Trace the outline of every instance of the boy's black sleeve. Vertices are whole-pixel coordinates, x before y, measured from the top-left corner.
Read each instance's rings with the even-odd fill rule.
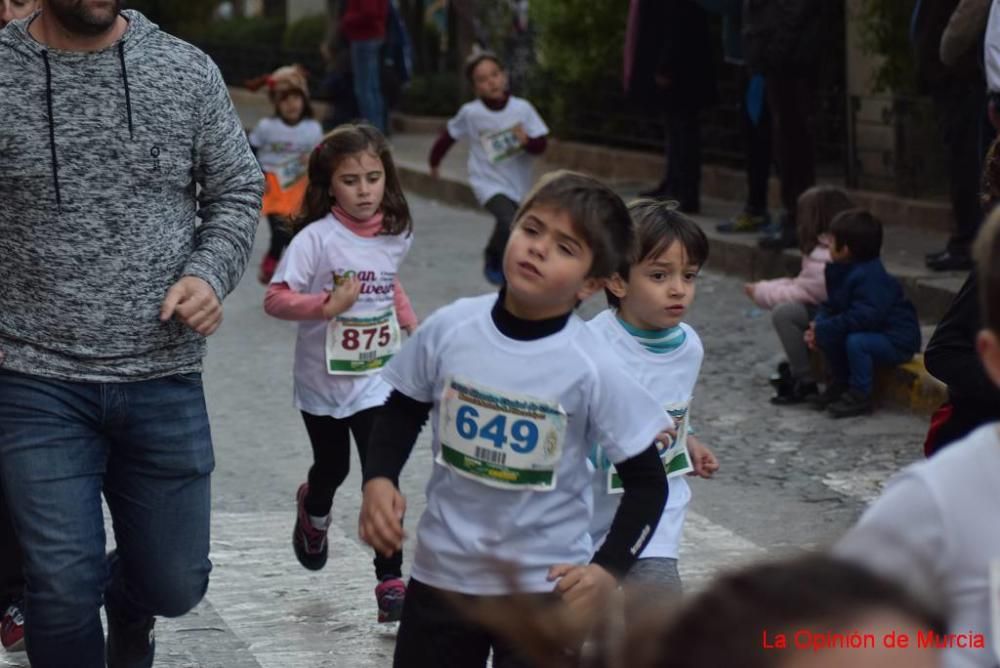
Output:
[[[624,493],[604,543],[594,556],[591,562],[601,566],[617,577],[623,576],[639,556],[651,538],[661,516],[668,497],[668,489],[665,471],[656,446],[652,445],[640,454],[614,465],[623,483]]]
[[[409,456],[420,432],[427,419],[433,404],[418,401],[394,389],[376,416],[370,437],[362,481],[366,482],[377,477],[385,477],[393,481],[398,480],[399,475]]]

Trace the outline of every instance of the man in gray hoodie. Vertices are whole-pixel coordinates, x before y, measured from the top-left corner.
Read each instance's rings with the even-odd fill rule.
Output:
[[[0,298],[0,475],[25,557],[27,651],[33,668],[97,668],[114,667],[153,665],[153,616],[182,616],[203,598],[209,575],[210,476],[214,460],[200,374],[206,339],[222,320],[221,300],[235,287],[249,259],[264,183],[216,65],[201,51],[164,33],[137,12],[121,10],[121,0],[45,0],[43,11],[0,31]],[[101,504],[102,491],[112,515],[117,551],[107,558]],[[110,621],[106,650],[98,611],[103,601]]]

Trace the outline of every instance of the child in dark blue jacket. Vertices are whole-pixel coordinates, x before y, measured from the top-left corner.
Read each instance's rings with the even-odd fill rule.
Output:
[[[822,351],[832,377],[830,384],[816,402],[817,407],[828,410],[835,417],[848,417],[870,412],[872,408],[873,371],[876,364],[898,366],[920,350],[921,334],[914,306],[906,298],[898,281],[887,273],[879,257],[883,236],[881,223],[865,210],[852,209],[841,213],[832,221],[830,231],[834,243],[831,254],[833,261],[825,270],[828,300],[822,304],[805,338],[809,345]]]

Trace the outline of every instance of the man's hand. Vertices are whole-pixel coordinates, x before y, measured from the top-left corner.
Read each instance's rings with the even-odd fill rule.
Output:
[[[694,467],[694,471],[688,474],[706,478],[712,478],[714,474],[719,468],[718,460],[712,451],[694,436],[689,434],[687,438],[687,448]]]
[[[559,580],[554,589],[571,609],[586,616],[596,615],[597,611],[617,585],[617,581],[608,571],[596,564],[579,565],[565,564],[558,564],[549,569],[548,577],[549,581]]]
[[[350,276],[340,285],[335,287],[330,291],[329,296],[322,308],[323,315],[328,319],[332,319],[345,312],[353,306],[359,297],[361,288],[361,283],[355,276]]]
[[[370,545],[379,553],[389,557],[401,549],[405,535],[402,526],[402,520],[405,513],[406,501],[394,484],[388,478],[373,478],[363,486],[363,497],[359,519],[359,535],[362,541]]]
[[[167,292],[161,307],[160,320],[165,322],[176,316],[179,321],[203,336],[208,336],[215,332],[222,321],[223,315],[222,304],[212,287],[203,279],[193,276],[182,276]]]
[[[816,340],[815,325],[815,321],[812,321],[804,334],[804,341],[810,350],[817,350]]]
[[[525,146],[530,140],[530,138],[524,129],[523,125],[519,123],[512,130],[515,137],[521,146]]]

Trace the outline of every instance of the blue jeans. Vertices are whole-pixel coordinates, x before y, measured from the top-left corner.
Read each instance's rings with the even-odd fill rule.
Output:
[[[363,118],[384,133],[385,129],[385,110],[381,87],[381,74],[380,61],[383,39],[350,42],[350,53],[352,66],[354,91],[360,113]]]
[[[200,374],[177,375],[149,381],[105,384],[61,381],[0,370],[0,476],[25,559],[25,625],[28,656],[33,668],[104,668],[104,642],[99,612],[102,602],[123,621],[185,614],[199,602],[206,591],[211,564],[209,557],[210,478],[214,458]],[[108,559],[101,503],[102,491],[110,509],[116,543],[116,557]]]
[[[835,382],[849,386],[867,396],[872,395],[874,368],[875,364],[894,366],[912,359],[913,353],[900,350],[883,334],[871,332],[856,332],[847,335],[846,339],[831,341],[817,340],[827,362]]]

